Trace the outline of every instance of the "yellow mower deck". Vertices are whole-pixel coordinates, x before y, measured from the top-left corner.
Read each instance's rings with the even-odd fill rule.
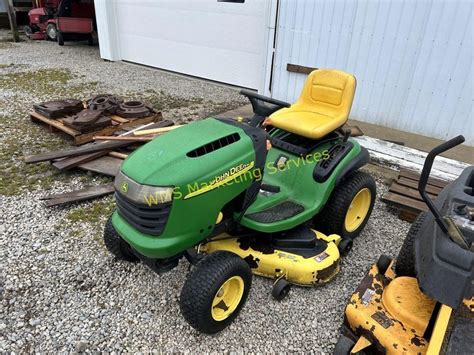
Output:
[[[356,342],[350,353],[356,353],[372,346],[379,352],[389,354],[439,354],[444,343],[453,312],[452,308],[442,304],[437,313],[429,340],[424,337],[432,315],[435,309],[436,302],[423,294],[419,288],[416,278],[408,277],[397,277],[390,266],[384,275],[380,274],[375,263],[352,296],[346,308],[345,315],[345,325],[351,336]],[[474,301],[465,301],[466,308]]]
[[[311,286],[328,282],[333,279],[339,271],[340,254],[337,246],[342,237],[334,234],[327,236],[325,234],[312,230],[315,234],[315,238],[326,243],[326,249],[322,252],[312,256],[306,257],[287,251],[280,250],[269,247],[258,250],[250,245],[244,238],[234,238],[230,235],[225,233],[217,236],[213,241],[200,245],[199,252],[210,253],[221,250],[228,251],[237,254],[249,264],[254,274],[274,279],[278,279],[284,277],[290,283],[302,286]]]

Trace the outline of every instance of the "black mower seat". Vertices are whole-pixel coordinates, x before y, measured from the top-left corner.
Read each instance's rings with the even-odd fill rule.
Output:
[[[246,214],[245,217],[261,223],[272,223],[276,222],[281,221],[294,216],[304,211],[304,207],[302,205],[290,200],[286,200],[274,206],[262,211]]]

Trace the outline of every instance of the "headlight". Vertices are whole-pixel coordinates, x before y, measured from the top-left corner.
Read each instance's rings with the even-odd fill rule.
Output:
[[[139,184],[131,179],[120,171],[115,178],[114,186],[116,191],[130,200],[138,204],[152,206],[172,201],[174,188],[172,187],[159,187],[143,185]]]

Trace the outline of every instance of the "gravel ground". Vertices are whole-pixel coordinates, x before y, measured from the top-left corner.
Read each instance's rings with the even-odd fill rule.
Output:
[[[270,296],[272,281],[255,276],[248,302],[237,319],[229,328],[214,336],[201,335],[188,326],[179,313],[178,296],[189,266],[183,261],[174,271],[158,276],[144,266],[117,261],[107,253],[101,239],[103,225],[113,206],[112,198],[60,208],[45,208],[39,198],[46,193],[58,193],[105,181],[102,177],[75,173],[56,175],[47,165],[33,172],[20,161],[24,154],[64,143],[55,136],[28,122],[25,117],[32,100],[38,101],[79,87],[77,93],[83,95],[106,91],[124,95],[139,95],[146,91],[152,100],[162,99],[167,117],[185,121],[201,117],[215,109],[224,110],[242,104],[235,90],[122,63],[107,63],[99,58],[98,49],[80,45],[61,48],[53,43],[37,41],[14,44],[0,41],[0,135],[2,150],[2,168],[8,178],[1,179],[0,212],[0,352],[65,351],[130,351],[197,352],[284,352],[288,351],[330,353],[339,335],[338,330],[342,322],[344,305],[364,274],[381,253],[395,256],[410,225],[402,221],[378,199],[386,188],[381,177],[377,177],[378,197],[372,217],[348,257],[343,260],[341,272],[332,283],[316,289],[295,287],[283,302],[275,302]],[[45,84],[26,90],[11,83],[12,74],[22,73],[15,80],[39,71],[67,68],[71,73],[67,80],[58,80],[54,87]]]

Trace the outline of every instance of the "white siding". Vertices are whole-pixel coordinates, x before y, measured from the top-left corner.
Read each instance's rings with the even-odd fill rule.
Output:
[[[272,96],[283,100],[294,101],[298,96],[306,76],[302,74],[291,73],[286,70],[287,63],[313,67],[338,68],[355,74],[358,82],[356,94],[350,118],[429,136],[446,139],[462,133],[469,145],[474,145],[472,46],[473,27],[472,20],[473,3],[469,1],[347,1],[280,0],[275,64],[273,72]]]

